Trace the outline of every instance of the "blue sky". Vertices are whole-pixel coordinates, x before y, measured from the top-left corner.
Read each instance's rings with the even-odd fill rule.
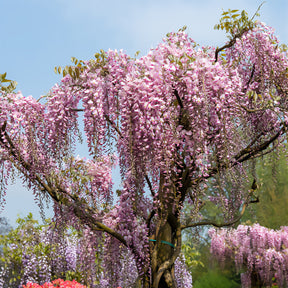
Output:
[[[175,31],[187,24],[189,36],[202,45],[220,46],[226,41],[223,32],[213,30],[213,26],[218,22],[223,9],[244,9],[252,16],[262,1],[255,0],[143,0],[101,0],[51,0],[47,1],[37,0],[0,0],[0,9],[1,13],[0,24],[0,73],[7,72],[7,78],[18,81],[18,88],[25,96],[32,95],[37,98],[48,92],[55,83],[59,82],[60,78],[53,71],[55,66],[64,66],[70,63],[70,58],[74,56],[79,59],[88,60],[101,49],[122,49],[131,55],[140,49],[142,55],[146,54],[149,50],[157,45],[168,32]],[[9,218],[13,226],[18,215],[25,216],[31,211],[36,218],[40,217],[38,207],[31,192],[22,187],[21,180],[8,187],[7,203],[1,215]],[[260,12],[260,20],[274,28],[282,43],[288,44],[288,0],[267,0]],[[47,216],[51,216],[51,211],[47,210]]]

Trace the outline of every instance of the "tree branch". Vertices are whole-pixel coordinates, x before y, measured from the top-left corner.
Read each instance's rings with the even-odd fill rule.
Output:
[[[184,107],[183,103],[181,99],[177,90],[175,88],[173,92],[176,97],[178,103],[181,109],[185,108]]]
[[[215,51],[215,62],[219,61],[218,60],[218,54],[222,51],[233,46],[236,42],[237,39],[242,37],[243,34],[251,29],[252,28],[244,28],[243,30],[236,34],[234,36],[228,43],[223,46],[219,48],[217,46],[217,49]]]
[[[269,139],[261,144],[253,148],[248,148],[244,149],[238,153],[235,157],[235,161],[236,160],[232,165],[233,166],[237,165],[237,163],[240,163],[245,161],[251,158],[256,155],[260,152],[263,151],[268,148],[270,144],[274,142],[275,140],[279,138],[279,136],[286,132],[286,127],[284,124],[279,131],[273,136]]]
[[[250,159],[253,159],[262,155],[264,150],[268,148],[270,144],[271,144],[276,140],[280,137],[279,136],[285,133],[287,129],[286,125],[282,124],[284,125],[279,129],[279,131],[272,136],[267,140],[260,144],[254,147],[252,147],[259,138],[261,135],[257,138],[257,137],[243,149],[233,157],[235,159],[233,160],[232,160],[228,163],[218,163],[217,167],[211,168],[207,174],[206,176],[200,176],[195,178],[191,180],[192,185],[200,183],[202,180],[211,178],[212,177],[217,174],[220,170],[224,170],[238,165],[238,164],[246,161]]]
[[[255,70],[255,62],[252,67],[252,69],[251,74],[244,90],[243,91],[244,95],[246,93],[252,80],[254,76]]]
[[[145,178],[148,185],[151,193],[154,198],[155,195],[155,191],[154,191],[150,180],[148,176],[146,175],[145,174]]]
[[[107,226],[100,222],[95,220],[92,215],[94,214],[90,207],[86,204],[80,201],[80,199],[75,196],[71,195],[61,188],[53,188],[46,178],[46,182],[37,174],[33,172],[33,178],[31,178],[30,174],[32,166],[27,162],[23,158],[14,145],[11,139],[8,134],[5,130],[5,124],[1,128],[2,132],[10,147],[4,143],[3,135],[0,135],[0,142],[5,149],[7,149],[14,160],[13,163],[17,169],[27,177],[43,192],[47,192],[54,201],[69,208],[72,208],[76,216],[93,230],[99,231],[99,229],[107,233],[117,239],[127,247],[129,246],[123,236]],[[74,201],[65,201],[63,194],[67,195],[67,196]],[[16,163],[19,162],[22,168]]]
[[[254,200],[248,201],[251,195],[250,196],[250,192],[245,203],[244,203],[240,213],[239,216],[232,220],[227,222],[219,223],[215,221],[207,219],[204,220],[199,222],[194,223],[187,225],[183,225],[181,226],[181,230],[183,230],[187,228],[189,228],[201,226],[206,226],[210,225],[218,228],[223,227],[227,227],[231,226],[236,223],[241,219],[244,214],[246,207],[251,203],[257,203],[259,202],[259,198],[258,197]]]
[[[123,138],[123,136],[121,132],[117,126],[116,126],[114,122],[112,122],[108,115],[104,115],[104,116],[106,120],[114,129],[118,134],[120,137],[121,138]]]
[[[150,212],[150,213],[147,219],[146,220],[146,224],[148,228],[148,234],[150,238],[151,232],[151,222],[156,213],[154,209]]]
[[[123,136],[121,132],[117,126],[114,125],[116,124],[112,121],[111,120],[108,115],[104,115],[105,118],[107,122],[111,125],[121,138],[123,138]],[[78,108],[80,109],[76,108],[72,108],[71,110],[77,112],[83,112],[84,110],[85,109]]]

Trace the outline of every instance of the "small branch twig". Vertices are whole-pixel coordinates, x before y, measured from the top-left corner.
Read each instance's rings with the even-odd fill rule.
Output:
[[[148,185],[151,193],[154,198],[155,195],[155,191],[154,191],[150,180],[148,176],[146,175],[145,174],[145,178]]]
[[[175,88],[174,91],[174,95],[175,95],[179,105],[182,110],[184,107],[183,103],[181,99],[177,90]]]
[[[106,120],[113,128],[118,134],[122,139],[123,137],[123,136],[121,132],[117,126],[114,125],[116,124],[112,121],[111,120],[108,115],[104,115],[104,116]],[[78,108],[80,109],[76,108],[72,108],[71,111],[79,112],[83,112],[85,110],[80,108]]]
[[[255,62],[252,67],[252,69],[251,74],[244,90],[243,91],[243,92],[245,95],[247,91],[252,80],[254,76],[255,70]]]

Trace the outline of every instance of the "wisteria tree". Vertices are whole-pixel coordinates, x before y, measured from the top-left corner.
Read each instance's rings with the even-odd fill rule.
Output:
[[[236,268],[238,271],[242,271],[241,276],[242,287],[262,287],[271,286],[274,281],[280,287],[287,287],[288,279],[288,226],[283,227],[279,230],[268,229],[258,224],[252,226],[239,225],[236,229],[221,229],[217,231],[211,228],[209,232],[212,239],[211,244],[211,252],[223,263],[227,259],[231,259],[235,261]]]
[[[128,251],[133,256],[142,287],[179,287],[179,280],[175,279],[174,264],[181,251],[181,232],[185,229],[204,225],[227,226],[237,222],[248,204],[255,202],[254,189],[246,189],[250,162],[254,159],[272,151],[282,144],[286,136],[288,121],[287,115],[288,102],[287,55],[280,45],[271,28],[262,23],[249,19],[245,11],[230,10],[225,12],[217,28],[225,30],[230,38],[222,48],[200,47],[181,29],[176,33],[169,33],[163,42],[145,56],[137,59],[130,57],[121,51],[110,51],[97,53],[94,60],[84,62],[73,59],[74,65],[63,69],[64,76],[60,84],[53,87],[45,99],[40,100],[3,90],[0,99],[0,156],[3,196],[9,175],[16,169],[40,203],[47,197],[53,200],[55,215],[70,224],[90,230],[93,241],[104,241],[105,272],[113,284],[121,271],[117,267],[117,260]],[[85,136],[82,145],[87,144],[90,156],[86,158],[75,157],[75,148],[80,139],[78,122],[83,119]],[[201,208],[212,203],[221,211],[218,221],[202,219]],[[111,168],[119,164],[121,174],[122,188],[115,193],[112,188]],[[182,215],[184,203],[190,204],[189,215]],[[223,185],[230,182],[229,190]]]

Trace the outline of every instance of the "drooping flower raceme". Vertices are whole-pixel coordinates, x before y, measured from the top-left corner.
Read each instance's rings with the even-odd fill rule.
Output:
[[[32,188],[37,199],[43,194],[54,200],[55,217],[83,230],[91,242],[84,246],[89,250],[94,243],[102,254],[101,260],[105,271],[98,271],[104,278],[109,275],[108,284],[115,283],[115,279],[121,279],[120,273],[121,253],[127,249],[133,254],[133,262],[142,280],[157,286],[165,278],[163,272],[173,277],[173,263],[179,255],[181,246],[181,231],[186,227],[193,226],[201,216],[201,203],[208,200],[220,208],[227,221],[234,220],[243,204],[249,202],[250,192],[245,189],[248,168],[247,161],[258,157],[284,143],[288,123],[287,119],[288,101],[287,54],[277,46],[277,40],[270,28],[259,22],[235,40],[234,44],[225,49],[226,55],[220,53],[215,60],[215,49],[210,47],[201,48],[183,31],[168,34],[166,39],[146,55],[138,59],[132,58],[122,51],[108,51],[98,55],[95,60],[87,61],[81,71],[76,67],[70,68],[79,71],[77,78],[68,74],[50,91],[44,104],[31,97],[25,97],[20,93],[0,94],[0,168],[5,182],[13,170],[19,171],[25,184]],[[90,154],[85,157],[75,157],[75,147],[80,138],[78,123],[82,119],[85,134],[83,138]],[[120,167],[122,188],[113,194],[111,171],[117,161]],[[185,202],[190,200],[192,220],[182,221],[182,209]],[[221,185],[227,178],[233,187],[227,191]],[[206,189],[207,180],[215,184],[213,189]],[[172,245],[162,245],[162,239]]]
[[[237,270],[239,271],[244,268],[246,272],[241,274],[242,283],[243,287],[251,287],[251,282],[255,281],[255,276],[262,285],[272,285],[272,280],[275,279],[279,287],[286,287],[288,282],[288,227],[283,227],[279,230],[268,229],[258,224],[252,226],[239,225],[237,229],[219,229],[221,230],[210,229],[209,233],[211,238],[211,251],[222,263],[226,259],[234,259]]]

